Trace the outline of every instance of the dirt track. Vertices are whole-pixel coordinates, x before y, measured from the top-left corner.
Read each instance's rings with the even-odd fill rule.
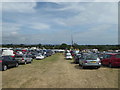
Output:
[[[72,60],[65,60],[63,55],[61,54],[57,54],[55,58],[58,60],[44,62],[46,61],[45,60],[43,61],[34,62],[31,64],[19,66],[18,68],[13,68],[3,72],[3,88],[117,88],[118,86],[118,68],[113,68],[113,69],[105,67],[101,67],[100,69],[79,69],[81,68],[77,65],[79,64],[74,64]],[[51,58],[55,56],[55,55],[53,56],[47,58]]]

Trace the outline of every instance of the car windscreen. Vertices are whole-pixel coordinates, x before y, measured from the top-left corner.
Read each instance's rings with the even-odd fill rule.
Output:
[[[115,58],[120,58],[120,54],[119,54],[115,56],[117,57]]]
[[[95,60],[99,57],[96,55],[88,55],[87,57],[86,55],[86,60]]]
[[[80,55],[76,56],[79,58],[82,56]]]

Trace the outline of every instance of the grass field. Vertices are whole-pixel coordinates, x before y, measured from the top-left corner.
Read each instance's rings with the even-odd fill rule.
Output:
[[[117,88],[118,86],[118,68],[114,68],[102,67],[99,69],[80,69],[79,65],[73,63],[73,60],[66,60],[64,59],[64,55],[59,53],[52,56],[46,58],[42,60],[32,60],[34,61],[30,64],[24,65],[20,65],[20,66],[16,68],[12,68],[2,72],[2,80],[3,78],[2,87],[5,88]]]
[[[35,77],[33,77],[37,75],[37,77],[39,77],[38,73],[40,74],[44,73],[48,70],[52,63],[57,61],[58,60],[58,56],[61,54],[57,54],[46,58],[43,60],[32,60],[34,61],[30,64],[24,65],[19,65],[19,66],[18,68],[14,68],[8,69],[9,70],[3,72],[2,75],[3,81],[2,85],[3,87],[16,88],[21,88],[26,86],[24,85],[30,84],[31,81],[37,80],[37,78]]]

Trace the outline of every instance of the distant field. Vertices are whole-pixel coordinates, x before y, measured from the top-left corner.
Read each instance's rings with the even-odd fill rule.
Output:
[[[35,60],[30,64],[25,65],[21,65],[17,68],[13,68],[6,70],[8,71],[3,71],[2,75],[3,79],[3,83],[2,84],[3,88],[117,88],[118,86],[118,68],[114,68],[102,67],[99,69],[80,69],[80,67],[76,64],[73,63],[73,60],[65,60],[63,54],[55,54],[55,55],[45,58],[47,59],[39,60]]]

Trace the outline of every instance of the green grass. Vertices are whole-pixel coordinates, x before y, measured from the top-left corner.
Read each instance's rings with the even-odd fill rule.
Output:
[[[35,60],[34,58],[33,63],[41,63],[50,62],[54,62],[58,60],[59,55],[61,55],[61,53],[57,53],[53,55],[45,58],[46,59],[39,60]]]
[[[28,70],[33,70],[34,71],[38,69],[46,69],[46,67],[48,67],[52,64],[56,62],[58,59],[59,61],[59,56],[63,55],[61,53],[57,53],[53,55],[45,58],[45,59],[40,60],[36,60],[34,59],[31,64],[24,65],[20,65],[20,67],[16,68],[20,70],[23,69],[27,71]]]
[[[31,84],[32,81],[37,80],[37,78],[41,75],[45,74],[50,70],[52,65],[57,62],[62,54],[58,53],[55,54],[42,60],[33,60],[33,62],[31,64],[21,65],[19,67],[10,69],[5,72],[4,71],[3,78],[4,82],[3,83],[3,87],[12,87],[10,88],[15,87],[22,87],[20,88],[24,87],[23,88],[30,84]],[[13,76],[14,74],[14,78]]]

